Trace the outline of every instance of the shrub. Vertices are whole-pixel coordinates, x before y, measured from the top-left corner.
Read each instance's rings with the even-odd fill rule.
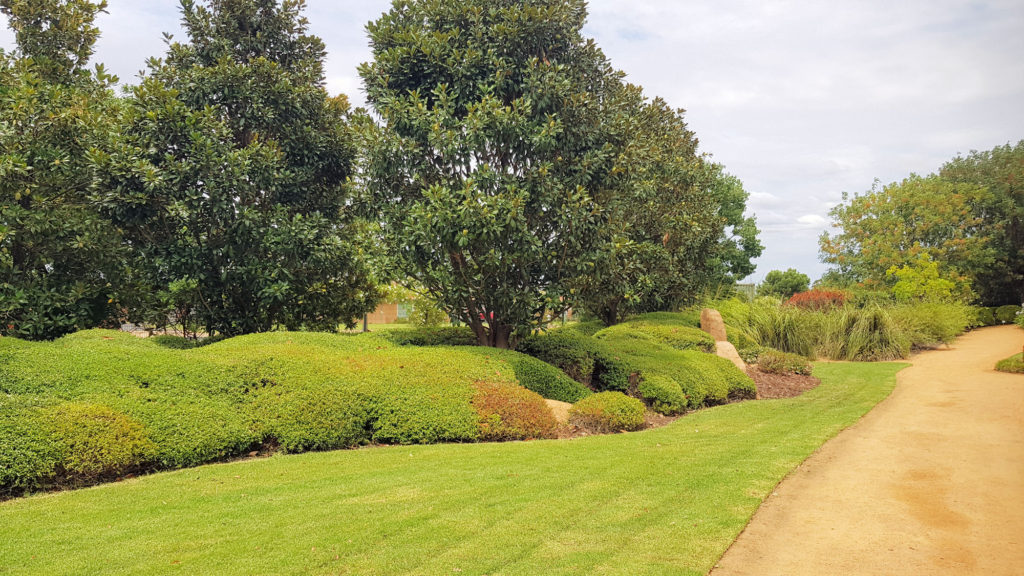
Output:
[[[596,433],[637,430],[643,427],[645,423],[644,415],[645,411],[643,403],[620,392],[609,391],[592,395],[573,405],[569,412],[569,419],[570,423],[586,430]]]
[[[738,351],[745,349],[756,348],[758,345],[756,341],[744,330],[726,324],[727,339]]]
[[[581,383],[567,376],[565,372],[552,365],[533,357],[518,352],[506,351],[498,352],[484,351],[479,354],[497,354],[499,358],[511,366],[519,385],[538,394],[544,398],[573,403],[591,394],[591,390]]]
[[[58,469],[69,478],[93,481],[107,477],[115,477],[136,469],[154,460],[157,454],[157,447],[148,437],[142,424],[122,413],[116,412],[107,406],[98,404],[68,403],[57,407],[50,412],[54,422],[54,437],[63,452]]]
[[[686,325],[680,322],[677,315],[665,313],[646,314],[617,325],[605,329],[601,333],[608,334],[626,331],[637,332],[648,335],[678,350],[690,350],[694,349],[713,353],[715,349],[715,343],[712,337],[701,329]]]
[[[711,308],[717,310],[721,314],[725,324],[742,328],[748,326],[751,312],[751,305],[747,302],[738,298],[712,300],[705,303],[703,307]],[[697,313],[697,322],[695,326],[699,327],[699,310]]]
[[[801,356],[768,348],[761,350],[757,363],[759,371],[776,374],[791,374],[810,375],[812,370],[810,362],[805,358]]]
[[[642,380],[638,386],[637,391],[641,399],[656,412],[667,415],[681,414],[686,411],[687,401],[679,384],[670,378],[657,375],[649,375]]]
[[[849,296],[844,292],[835,290],[814,289],[809,291],[794,294],[787,302],[787,304],[801,309],[820,310],[827,310],[843,306]]]
[[[517,347],[518,351],[558,367],[573,380],[599,390],[616,390],[623,391],[628,388],[630,376],[634,370],[627,363],[620,359],[602,342],[591,337],[580,334],[559,330],[544,334],[533,335],[523,339]],[[562,400],[573,402],[580,398],[572,400]]]
[[[892,309],[892,314],[900,329],[909,338],[912,348],[930,348],[942,344],[949,344],[969,327],[974,319],[974,312],[968,305],[952,302],[923,302],[898,306]]]
[[[501,382],[480,381],[476,383],[472,404],[478,416],[480,440],[522,440],[540,438],[554,438],[557,434],[558,424],[553,414],[541,396],[536,393],[519,386]]]
[[[53,422],[44,408],[34,399],[11,396],[0,393],[0,494],[15,494],[40,487],[54,476],[61,457],[61,450],[53,436]]]
[[[268,386],[257,392],[256,407],[258,426],[264,433],[265,441],[275,441],[283,452],[299,452],[313,450],[326,450],[351,447],[369,441],[372,429],[369,400],[346,385],[338,384],[331,386],[306,387]]]
[[[579,334],[585,336],[592,336],[606,326],[600,320],[584,321],[572,322],[562,326],[553,328],[552,332]]]
[[[722,403],[732,398],[752,397],[755,390],[753,381],[727,360],[708,353],[692,350],[676,350],[653,336],[637,331],[607,329],[596,336],[609,344],[611,349],[640,370],[643,378],[658,375],[670,378],[680,386],[690,408],[698,408],[705,405]]]
[[[989,307],[975,307],[976,321],[976,325],[983,327],[992,326],[996,324],[994,309]]]
[[[996,366],[996,370],[1011,373],[1024,373],[1024,355],[1020,354],[1015,355],[998,362]]]
[[[1017,319],[1017,315],[1021,313],[1021,307],[1016,305],[1004,305],[1006,306],[1001,306],[995,309],[994,314],[996,321],[1002,324],[1013,323]]]
[[[911,343],[909,338],[902,332],[888,309],[880,307],[870,307],[852,313],[847,323],[849,329],[845,331],[846,342],[842,355],[839,359],[855,361],[883,361],[904,358],[909,354]]]
[[[382,336],[394,344],[402,346],[471,346],[477,344],[475,336],[469,327],[462,326],[458,327],[448,326],[421,326],[406,330],[394,330],[385,332]]]

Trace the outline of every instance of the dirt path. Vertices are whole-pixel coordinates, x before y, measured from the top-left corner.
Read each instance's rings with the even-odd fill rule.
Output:
[[[894,393],[857,424],[828,443],[781,483],[711,574],[715,576],[830,575],[1024,575],[1024,376],[994,372],[995,362],[1022,350],[1024,331],[1008,325],[975,331],[958,340],[952,348],[927,352],[912,358],[913,366],[901,372]]]

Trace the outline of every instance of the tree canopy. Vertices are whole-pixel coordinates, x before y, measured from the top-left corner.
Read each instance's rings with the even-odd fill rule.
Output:
[[[17,49],[11,54],[0,53],[0,334],[36,339],[54,338],[81,328],[96,326],[108,315],[116,278],[121,269],[118,232],[98,215],[89,197],[93,170],[87,159],[89,149],[102,141],[117,104],[110,87],[117,80],[105,74],[100,66],[94,73],[85,69],[98,32],[92,21],[106,3],[83,0],[0,0],[0,8],[16,33]]]
[[[614,131],[622,80],[596,45],[581,34],[586,14],[583,0],[542,0],[537,2],[440,0],[432,2],[396,2],[390,11],[368,26],[374,59],[360,68],[367,96],[384,124],[372,144],[368,166],[369,188],[397,268],[430,291],[448,314],[472,326],[479,343],[500,347],[514,346],[516,335],[543,324],[546,312],[563,310],[574,298],[570,282],[588,271],[586,264],[603,218],[600,206],[609,189],[615,158],[626,137]]]
[[[822,235],[820,242],[821,260],[834,266],[832,277],[867,285],[892,285],[895,279],[887,270],[909,266],[925,255],[936,263],[942,276],[955,279],[963,276],[984,303],[991,306],[1024,301],[1024,190],[1020,183],[1024,177],[1024,145],[1023,141],[1015,145],[999,146],[990,151],[972,153],[946,163],[938,173],[926,176],[913,175],[900,182],[881,187],[877,184],[865,194],[844,197],[844,202],[831,211],[835,233]]]
[[[778,297],[784,299],[788,299],[797,293],[807,291],[810,285],[810,278],[805,274],[801,273],[795,269],[790,268],[784,271],[774,270],[767,273],[763,282],[759,285],[758,290],[759,295]]]
[[[114,153],[96,158],[103,178],[98,187],[107,214],[126,231],[135,255],[134,278],[143,296],[133,301],[142,316],[166,317],[169,312],[194,319],[209,331],[229,335],[270,330],[278,325],[333,330],[341,323],[350,325],[374,306],[378,291],[359,253],[358,236],[345,226],[355,143],[347,123],[348,105],[344,97],[330,98],[323,86],[323,43],[307,33],[302,1],[216,0],[200,4],[187,0],[181,4],[189,41],[171,43],[165,60],[151,60],[147,77],[132,91]]]

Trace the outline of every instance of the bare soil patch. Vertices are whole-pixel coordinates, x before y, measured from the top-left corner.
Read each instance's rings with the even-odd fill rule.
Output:
[[[803,393],[820,385],[820,380],[812,376],[793,374],[773,374],[760,371],[756,366],[748,366],[746,373],[755,381],[758,399],[776,399],[797,397]]]

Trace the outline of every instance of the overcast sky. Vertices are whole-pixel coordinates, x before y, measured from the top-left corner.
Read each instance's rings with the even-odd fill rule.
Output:
[[[759,280],[770,270],[794,267],[817,279],[826,268],[817,259],[817,238],[828,225],[827,211],[840,201],[842,192],[864,192],[876,178],[887,184],[913,173],[930,173],[956,155],[1024,139],[1024,3],[1020,0],[965,1],[943,0],[848,0],[844,2],[752,0],[710,0],[706,2],[591,0],[587,31],[631,81],[687,111],[688,122],[701,141],[701,148],[743,181],[751,196],[749,211],[756,214],[766,249],[751,280]],[[161,31],[181,36],[176,0],[109,0],[109,13],[98,19],[102,34],[94,61],[102,63],[130,84],[148,57],[164,53]],[[387,0],[307,0],[312,31],[326,42],[328,90],[345,93],[358,106],[364,101],[355,67],[370,58],[364,26],[391,6]],[[12,48],[14,35],[5,26],[0,33],[0,47]]]

